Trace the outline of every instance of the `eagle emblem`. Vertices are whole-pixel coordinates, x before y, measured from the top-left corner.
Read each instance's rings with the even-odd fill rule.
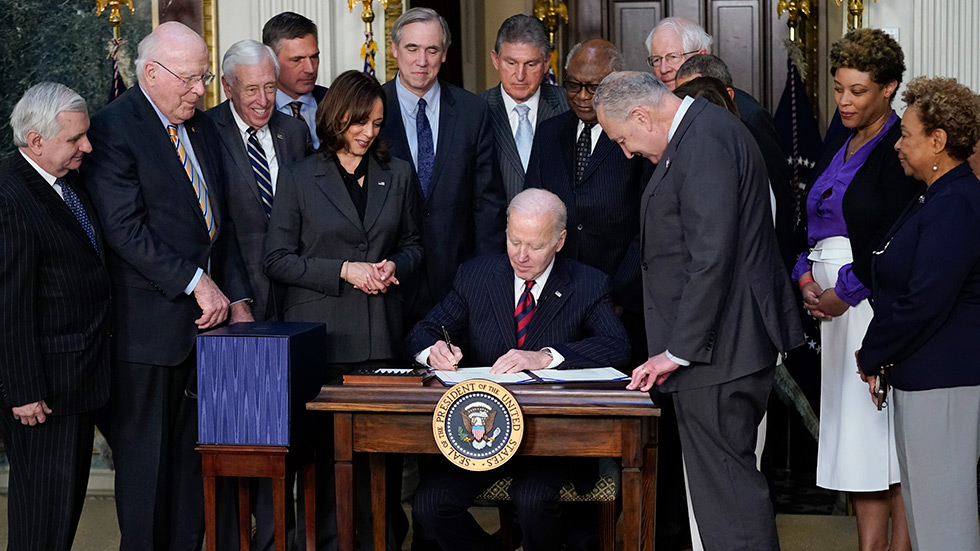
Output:
[[[497,411],[485,402],[476,401],[466,405],[460,413],[463,425],[458,427],[458,437],[464,442],[468,443],[478,450],[482,449],[491,444],[501,431],[500,427],[494,427],[494,421]]]

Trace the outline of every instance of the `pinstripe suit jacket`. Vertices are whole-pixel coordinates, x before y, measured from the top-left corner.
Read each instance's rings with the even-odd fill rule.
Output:
[[[229,218],[233,220],[237,239],[239,243],[253,298],[252,311],[256,320],[277,319],[277,313],[281,314],[281,302],[283,289],[270,283],[263,270],[264,260],[263,246],[269,219],[262,204],[254,172],[251,166],[241,133],[232,113],[232,105],[229,99],[206,112],[216,124],[221,143],[221,153],[227,177],[226,197]],[[280,172],[286,164],[303,159],[312,144],[307,127],[299,120],[275,111],[268,124]]]
[[[210,205],[214,212],[215,238],[210,238],[194,189],[156,112],[139,87],[133,87],[93,116],[88,135],[94,149],[82,162],[81,172],[98,211],[108,245],[107,260],[113,287],[114,360],[162,366],[177,365],[190,355],[198,330],[194,322],[202,313],[194,297],[183,293],[198,268],[209,269],[212,279],[232,302],[251,297],[233,225],[226,215],[224,196],[225,173],[219,152],[219,141],[213,122],[200,110],[183,123],[207,186]]]
[[[490,113],[491,125],[495,141],[497,161],[508,203],[518,193],[524,189],[525,170],[521,162],[507,112],[503,100],[501,86],[497,85],[481,93],[481,97],[487,101]],[[540,94],[536,118],[536,128],[549,119],[569,110],[566,94],[563,89],[543,82],[540,87]]]
[[[575,183],[575,152],[578,118],[571,110],[539,125],[536,131],[525,186],[544,188],[558,195],[565,204],[568,212],[568,234],[565,245],[558,254],[602,270],[612,278],[612,299],[616,304],[639,311],[641,306],[639,233],[640,227],[639,204],[643,189],[653,170],[653,165],[641,157],[627,159],[616,144],[603,132],[597,142],[579,184]]]
[[[0,404],[7,409],[44,399],[56,415],[81,413],[99,408],[109,398],[109,333],[108,321],[110,286],[102,253],[95,250],[78,221],[58,194],[24,158],[19,151],[15,151],[0,168],[0,307]],[[93,224],[100,252],[104,246],[93,206],[71,171],[65,178],[73,185]]]
[[[608,292],[608,278],[597,270],[571,260],[557,258],[530,322],[523,350],[538,350],[545,347],[555,348],[566,359],[558,368],[624,366],[629,358],[630,346],[624,329],[613,311]],[[449,294],[421,321],[414,327],[407,338],[407,348],[413,356],[442,338],[443,325],[463,351],[463,364],[470,366],[490,366],[501,356],[516,346],[514,286],[514,272],[506,255],[491,255],[473,259],[460,267]]]

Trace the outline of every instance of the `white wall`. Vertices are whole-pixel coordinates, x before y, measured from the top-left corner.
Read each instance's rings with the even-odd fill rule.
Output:
[[[284,11],[292,11],[303,15],[314,21],[318,26],[321,57],[318,79],[319,84],[328,86],[337,75],[346,70],[364,68],[359,52],[364,41],[364,25],[361,20],[362,2],[358,0],[353,13],[349,13],[347,0],[224,0],[217,3],[218,37],[219,59],[231,44],[244,39],[261,40],[261,29],[265,22],[273,16]],[[375,20],[373,24],[374,38],[378,45],[375,61],[375,68],[380,80],[384,81],[385,55],[388,49],[384,39],[384,11],[380,2],[374,2]]]

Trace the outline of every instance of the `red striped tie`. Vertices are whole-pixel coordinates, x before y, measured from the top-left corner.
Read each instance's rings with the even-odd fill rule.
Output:
[[[517,347],[522,349],[527,332],[527,328],[533,316],[535,306],[535,302],[531,290],[536,281],[530,280],[525,282],[526,287],[519,300],[515,310],[515,319],[517,342]]]

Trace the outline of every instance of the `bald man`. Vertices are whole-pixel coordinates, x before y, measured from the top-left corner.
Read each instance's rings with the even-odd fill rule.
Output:
[[[178,22],[163,23],[140,42],[136,65],[139,83],[92,118],[89,136],[95,150],[82,165],[82,173],[106,232],[108,267],[112,281],[113,385],[110,398],[112,447],[116,466],[115,493],[121,537],[120,550],[198,549],[203,539],[203,489],[200,458],[196,452],[197,422],[195,343],[197,333],[228,321],[251,321],[248,284],[232,225],[225,215],[223,170],[217,133],[211,120],[194,106],[214,77],[209,68],[207,46],[198,34]]]

